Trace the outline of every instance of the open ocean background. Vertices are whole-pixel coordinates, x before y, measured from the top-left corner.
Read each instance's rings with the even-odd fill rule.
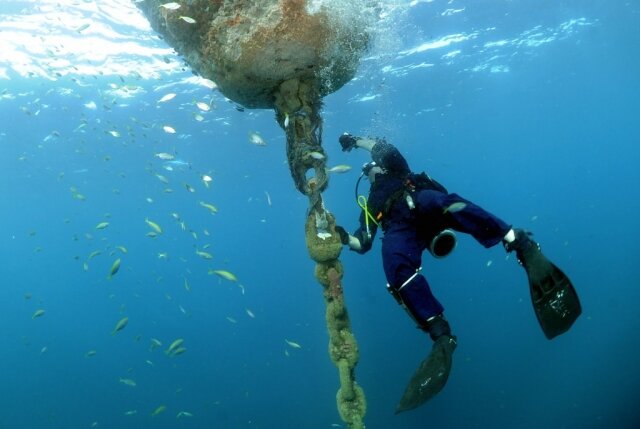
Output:
[[[307,200],[295,190],[285,161],[284,136],[269,110],[240,110],[199,81],[126,0],[0,1],[0,322],[0,429],[165,428],[343,428],[335,407],[338,373],[328,357],[323,298],[303,241]],[[534,318],[524,271],[500,246],[487,250],[463,235],[453,255],[438,261],[425,254],[424,270],[459,340],[448,386],[422,408],[395,416],[393,411],[412,373],[432,344],[386,292],[378,242],[367,256],[343,252],[345,295],[360,352],[356,376],[368,399],[367,428],[393,428],[632,429],[640,427],[640,276],[639,257],[640,179],[640,2],[635,0],[489,1],[386,1],[378,41],[362,64],[356,79],[324,100],[324,142],[330,165],[350,164],[350,173],[332,175],[325,204],[350,231],[356,228],[359,209],[352,195],[364,152],[342,153],[336,139],[342,132],[385,137],[403,151],[415,171],[426,170],[449,188],[517,226],[532,230],[548,256],[572,278],[585,310],[570,332],[552,341],[546,340]],[[170,358],[163,351],[180,337],[187,352]],[[225,269],[237,275],[237,283],[207,273],[209,269]],[[147,218],[161,225],[164,233],[150,239]],[[154,154],[171,153],[184,164],[170,165]],[[259,132],[267,146],[250,144],[249,132]],[[111,336],[116,322],[128,316],[127,328]],[[121,257],[121,270],[108,281],[110,266]],[[199,202],[214,204],[220,210],[214,215]],[[212,253],[211,261],[197,255],[196,250]],[[171,101],[157,102],[168,93],[178,94]],[[207,113],[195,105],[201,101],[212,107]],[[208,188],[201,179],[205,174],[213,178]],[[152,337],[163,344],[153,349]],[[284,339],[301,344],[293,349]]]

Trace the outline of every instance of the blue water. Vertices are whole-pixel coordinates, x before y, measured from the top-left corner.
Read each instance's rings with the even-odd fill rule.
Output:
[[[0,428],[328,428],[341,423],[334,404],[339,377],[328,356],[323,300],[303,241],[307,199],[295,191],[285,160],[285,140],[270,111],[239,111],[219,93],[194,82],[190,71],[170,49],[145,29],[115,19],[102,2],[7,2],[0,4],[0,113],[1,277]],[[398,2],[373,53],[363,61],[356,80],[324,100],[324,143],[331,165],[352,164],[350,173],[332,176],[324,201],[342,225],[354,230],[359,210],[352,193],[365,153],[342,153],[336,140],[341,132],[385,136],[402,150],[415,171],[426,170],[445,185],[515,225],[532,230],[547,255],[572,277],[585,311],[571,331],[549,342],[543,336],[530,305],[525,273],[499,246],[487,250],[463,236],[454,254],[438,262],[425,255],[424,270],[459,340],[450,381],[440,395],[419,409],[396,416],[392,413],[413,370],[429,351],[430,342],[386,292],[377,243],[367,256],[343,252],[345,294],[361,357],[355,375],[367,394],[367,428],[640,428],[640,370],[638,234],[640,165],[638,117],[640,94],[640,5],[635,1],[438,1]],[[185,353],[171,358],[163,352],[176,338],[184,338]],[[207,273],[209,269],[227,269],[239,278],[235,283]],[[161,151],[187,163],[167,170]],[[158,223],[164,232],[152,239],[145,218]],[[251,145],[248,133],[259,132],[268,145]],[[150,49],[146,54],[128,53],[132,41]],[[116,322],[127,315],[127,327],[111,336]],[[200,112],[195,101],[213,102],[211,112]],[[121,257],[121,270],[108,281],[109,269]],[[46,23],[33,28],[19,24],[39,19]],[[156,102],[170,91],[178,94],[172,101]],[[215,204],[219,213],[211,214],[200,202]],[[211,252],[212,260],[202,259],[195,250]],[[162,404],[167,410],[152,418],[151,413]],[[204,173],[213,178],[208,188],[201,179]],[[120,382],[119,378],[135,380],[135,388]],[[288,346],[284,339],[300,343],[300,350]],[[92,25],[79,33],[74,30],[90,20]],[[152,350],[152,337],[163,343]],[[117,6],[135,12],[128,2]],[[32,320],[38,308],[46,314]]]

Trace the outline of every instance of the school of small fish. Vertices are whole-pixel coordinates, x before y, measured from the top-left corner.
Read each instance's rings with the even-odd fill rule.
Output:
[[[106,76],[57,75],[54,89],[29,101],[28,96],[0,88],[0,100],[17,98],[24,100],[18,112],[34,121],[57,108],[55,102],[78,99],[78,110],[60,107],[59,113],[73,121],[70,125],[57,123],[36,138],[37,150],[23,152],[16,160],[26,167],[44,165],[43,171],[52,175],[52,185],[60,189],[60,205],[69,209],[65,219],[43,212],[47,227],[59,234],[67,234],[73,255],[64,255],[73,269],[72,281],[62,286],[71,296],[47,298],[48,289],[20,292],[27,306],[20,311],[31,329],[48,330],[61,325],[65,341],[76,341],[74,347],[56,345],[62,335],[45,335],[49,344],[35,343],[32,350],[42,361],[63,352],[75,353],[83,366],[109,381],[107,390],[140,398],[115,411],[114,415],[129,419],[181,419],[180,426],[199,419],[218,398],[203,407],[182,403],[178,395],[148,400],[167,374],[183,374],[196,351],[213,347],[216,337],[191,330],[180,323],[202,317],[228,331],[268,321],[269,311],[252,300],[252,285],[258,274],[227,255],[228,240],[220,239],[223,219],[229,216],[229,202],[219,199],[219,188],[228,183],[229,175],[218,174],[228,160],[213,165],[199,159],[199,151],[225,137],[210,133],[211,123],[230,129],[232,117],[219,111],[226,100],[215,92],[217,84],[199,77],[197,90],[158,80],[156,87],[148,87],[149,77],[132,70]],[[167,2],[158,8],[186,31],[196,31],[203,23],[182,2]],[[277,211],[279,197],[260,187],[253,196],[239,198],[253,210],[262,210],[255,222],[266,223],[266,211]],[[267,132],[243,131],[238,140],[248,152],[265,153],[262,148],[275,143]],[[69,247],[40,241],[38,232],[46,227],[36,227],[27,236],[34,244],[32,258],[67,252]],[[76,37],[93,37],[101,27],[86,17],[67,24]],[[204,295],[231,292],[234,298],[221,312],[216,305],[198,303]],[[300,343],[278,336],[273,345],[288,354],[290,350],[303,348]],[[89,307],[83,315],[65,310],[65,301]],[[63,164],[55,164],[53,154],[43,155],[53,148],[66,151]],[[351,168],[340,164],[326,171],[343,174]],[[52,278],[67,277],[67,265],[62,265]],[[54,49],[47,54],[51,68],[60,53]],[[105,423],[92,418],[85,425],[102,428]],[[322,152],[310,152],[308,156],[318,161],[326,158]],[[118,364],[118,371],[104,372],[108,362]],[[156,295],[162,298],[162,306],[148,305]],[[241,106],[233,105],[235,115],[248,115]],[[93,97],[82,88],[99,86]],[[74,329],[91,333],[77,340]],[[294,119],[286,114],[283,120],[286,129]],[[180,61],[168,55],[160,61]],[[202,307],[211,312],[203,316]]]

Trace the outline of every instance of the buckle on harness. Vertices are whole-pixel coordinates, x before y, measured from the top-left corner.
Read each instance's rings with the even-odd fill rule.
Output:
[[[403,305],[403,302],[398,291],[393,288],[388,282],[386,285],[387,290],[396,301],[399,305]]]

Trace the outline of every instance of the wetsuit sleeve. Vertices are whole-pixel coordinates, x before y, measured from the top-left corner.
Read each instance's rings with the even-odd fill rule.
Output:
[[[373,161],[382,168],[393,174],[398,174],[402,175],[407,174],[411,171],[406,160],[396,147],[383,140],[379,140],[373,147],[371,153]]]
[[[372,247],[373,240],[376,234],[377,230],[377,225],[370,221],[369,224],[370,238],[367,234],[365,219],[365,215],[363,211],[360,216],[360,226],[352,235],[359,240],[361,245],[361,249],[359,250],[351,249],[360,254],[363,254],[369,251]]]

